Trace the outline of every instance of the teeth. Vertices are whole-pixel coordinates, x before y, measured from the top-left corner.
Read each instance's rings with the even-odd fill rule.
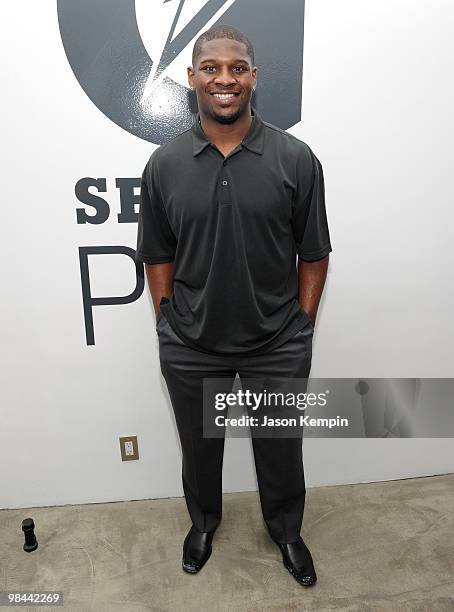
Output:
[[[222,94],[214,93],[213,95],[219,98],[227,98],[234,97],[235,94]]]

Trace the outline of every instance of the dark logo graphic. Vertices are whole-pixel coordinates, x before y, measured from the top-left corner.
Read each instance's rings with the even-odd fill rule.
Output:
[[[285,4],[278,0],[156,0],[57,0],[58,16],[61,35],[67,58],[75,75],[88,97],[108,118],[132,134],[156,144],[163,144],[192,125],[197,108],[195,94],[188,88],[186,67],[191,64],[192,47],[197,37],[212,25],[227,24],[238,28],[249,37],[254,47],[257,69],[257,88],[252,102],[266,121],[287,130],[301,120],[303,49],[304,0],[286,0]]]

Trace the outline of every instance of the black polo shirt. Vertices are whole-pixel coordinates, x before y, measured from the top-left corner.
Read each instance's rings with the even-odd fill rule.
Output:
[[[252,355],[267,352],[282,344],[311,321],[298,302],[297,254],[307,261],[320,259],[331,251],[324,196],[324,184],[322,166],[307,144],[276,126],[263,121],[256,109],[252,107],[252,124],[243,141],[225,157],[207,138],[197,117],[192,126],[153,152],[142,174],[136,260],[148,263],[174,262],[174,291],[169,301],[164,300],[160,308],[176,333],[185,343],[198,350],[223,355]]]

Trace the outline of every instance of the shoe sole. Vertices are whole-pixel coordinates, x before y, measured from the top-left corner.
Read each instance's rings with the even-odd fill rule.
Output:
[[[199,572],[204,566],[209,559],[211,555],[212,551],[212,547],[211,546],[208,553],[197,569],[194,570],[186,568],[184,564],[184,561],[182,561],[182,568],[186,573],[195,574]]]

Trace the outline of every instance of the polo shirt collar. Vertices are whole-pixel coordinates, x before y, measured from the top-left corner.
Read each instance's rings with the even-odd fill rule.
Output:
[[[260,115],[254,107],[251,107],[251,113],[253,117],[249,131],[244,138],[241,143],[244,147],[258,154],[263,154],[264,136],[264,128],[263,121]],[[200,113],[197,113],[195,121],[192,127],[193,149],[193,155],[195,156],[202,152],[211,143],[208,139],[200,124]]]

